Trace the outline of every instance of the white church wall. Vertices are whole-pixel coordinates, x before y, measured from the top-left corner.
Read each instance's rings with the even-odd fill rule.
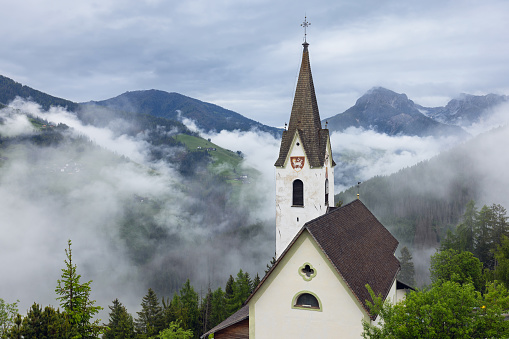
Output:
[[[276,168],[276,258],[278,258],[305,223],[326,213],[327,207],[325,204],[325,181],[327,176],[329,180],[329,204],[333,206],[334,192],[334,173],[329,161],[328,165],[321,168],[311,168],[303,146],[297,133],[296,133],[284,168]],[[293,192],[293,181],[299,178],[304,184],[304,206],[292,206]],[[304,157],[304,165],[300,168],[295,168],[291,166],[291,157]]]
[[[339,275],[319,249],[307,231],[305,230],[250,302],[250,338],[360,338],[362,331],[362,319],[368,319],[360,304],[347,287]],[[292,302],[297,294],[302,291],[306,291],[316,295],[321,303],[321,310],[292,308]],[[299,273],[299,269],[307,262],[316,271],[316,275],[308,282]]]

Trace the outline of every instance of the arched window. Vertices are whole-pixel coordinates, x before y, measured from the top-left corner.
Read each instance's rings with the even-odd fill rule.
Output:
[[[325,181],[325,206],[329,206],[329,182],[327,178]]]
[[[307,309],[321,311],[321,304],[318,298],[311,292],[305,291],[303,291],[299,293],[294,297],[293,302],[292,308],[303,309]]]
[[[295,206],[304,206],[304,192],[303,183],[301,180],[297,179],[293,182],[293,196],[292,205]]]

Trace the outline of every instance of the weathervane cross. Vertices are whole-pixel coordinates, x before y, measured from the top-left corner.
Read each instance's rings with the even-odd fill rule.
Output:
[[[303,28],[304,26],[304,31],[305,33],[304,38],[304,42],[308,42],[306,41],[307,33],[307,27],[312,24],[307,21],[307,16],[305,16],[305,20],[304,21],[301,25]]]

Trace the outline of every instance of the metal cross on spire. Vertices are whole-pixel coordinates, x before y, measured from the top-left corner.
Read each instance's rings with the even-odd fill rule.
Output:
[[[306,42],[307,32],[307,27],[312,24],[307,21],[307,16],[305,16],[305,20],[304,21],[301,25],[303,28],[304,26],[304,33],[305,31],[304,39],[305,44],[307,41]]]

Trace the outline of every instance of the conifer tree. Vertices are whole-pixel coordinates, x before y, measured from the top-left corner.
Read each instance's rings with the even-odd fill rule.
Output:
[[[276,259],[274,255],[269,263],[269,264],[266,265],[265,275],[269,272],[272,267],[273,267],[277,260]]]
[[[227,318],[228,314],[226,310],[226,304],[225,293],[220,287],[213,292],[211,298],[210,328],[212,328],[220,323]]]
[[[138,317],[135,322],[136,330],[141,338],[148,338],[152,336],[157,335],[164,327],[164,320],[162,307],[161,307],[156,294],[150,287],[147,294],[147,295],[143,297],[141,305],[142,309],[140,312],[137,312]]]
[[[72,328],[65,314],[62,314],[57,310],[50,306],[46,306],[43,311],[39,304],[34,303],[28,311],[26,317],[24,317],[18,333],[25,339],[36,339],[40,338],[57,339],[71,337],[75,334],[75,329]],[[12,334],[11,337],[15,337]]]
[[[502,244],[502,240],[504,236],[507,237],[509,236],[509,225],[507,221],[509,219],[506,215],[507,211],[504,207],[498,204],[493,204],[491,207],[493,222],[492,241],[493,245],[492,246],[495,250],[497,246]]]
[[[91,286],[92,280],[85,283],[80,282],[81,275],[77,274],[77,267],[72,261],[71,240],[68,240],[68,249],[65,250],[66,256],[65,265],[67,266],[62,270],[62,276],[57,282],[58,284],[55,290],[56,294],[60,296],[57,298],[67,317],[76,338],[97,338],[103,329],[99,324],[100,319],[93,320],[93,317],[103,308],[99,306],[94,306],[95,300],[90,299]]]
[[[412,256],[410,252],[406,246],[400,250],[401,256],[397,259],[399,259],[401,265],[401,269],[398,275],[398,279],[407,284],[411,286],[415,286],[415,272],[414,265],[412,261]]]
[[[253,280],[253,287],[251,293],[253,292],[260,283],[261,281],[258,272]]]
[[[209,287],[205,296],[201,301],[200,310],[201,332],[202,333],[204,333],[213,327],[211,325],[211,321],[212,297],[212,292],[210,287]]]
[[[474,253],[477,258],[484,264],[486,268],[492,269],[494,267],[493,254],[491,250],[492,248],[493,216],[493,212],[488,206],[484,205],[479,212],[477,221],[475,227],[475,231],[474,242],[475,248]]]
[[[495,257],[497,262],[497,265],[495,269],[494,276],[497,281],[503,282],[507,289],[509,286],[509,238],[503,234],[501,244],[497,246],[497,249],[495,253]]]
[[[459,243],[459,248],[455,248],[456,250],[461,251],[468,251],[474,253],[475,246],[474,242],[475,236],[474,234],[478,217],[478,212],[474,202],[475,201],[471,200],[467,203],[465,212],[462,218],[462,222],[458,225],[457,230],[458,239]]]
[[[189,278],[181,288],[179,292],[180,296],[180,304],[182,309],[180,318],[181,326],[185,329],[193,330],[192,331],[197,334],[200,330],[199,316],[198,299],[198,294],[191,285]]]
[[[105,325],[107,326],[103,336],[103,339],[132,339],[136,338],[135,328],[134,323],[133,317],[127,312],[127,310],[118,299],[115,299],[112,306],[109,306],[110,311],[109,318],[109,323]]]

